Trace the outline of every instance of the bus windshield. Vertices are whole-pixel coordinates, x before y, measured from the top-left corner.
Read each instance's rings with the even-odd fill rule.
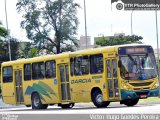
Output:
[[[145,80],[149,79],[154,78],[157,76],[156,67],[156,63],[154,55],[149,53],[150,54],[139,55],[135,55],[131,54],[133,55],[121,56],[120,59],[121,63],[120,70],[121,76],[123,79],[130,80]]]

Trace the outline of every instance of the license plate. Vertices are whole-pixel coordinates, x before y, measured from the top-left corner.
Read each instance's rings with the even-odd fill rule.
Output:
[[[147,98],[147,95],[140,95],[140,98]]]

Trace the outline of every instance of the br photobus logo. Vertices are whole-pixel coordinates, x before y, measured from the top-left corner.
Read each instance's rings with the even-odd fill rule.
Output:
[[[146,10],[144,11],[149,10],[160,10],[160,0],[111,0],[111,9],[114,10],[122,11],[123,10]]]
[[[123,4],[122,0],[113,0],[112,5],[112,10],[124,10],[124,2]]]
[[[18,115],[12,114],[2,114],[1,120],[18,120]]]

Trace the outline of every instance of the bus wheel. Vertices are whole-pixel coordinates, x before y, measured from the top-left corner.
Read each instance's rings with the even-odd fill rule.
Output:
[[[75,103],[70,103],[68,104],[62,104],[60,105],[62,109],[73,108],[74,104]]]
[[[138,103],[139,99],[128,99],[130,100],[125,100],[123,103],[127,106],[129,107],[132,106],[136,105]]]
[[[31,105],[24,105],[27,107],[31,107]]]
[[[42,104],[40,97],[38,93],[34,93],[32,96],[31,101],[32,99],[32,109],[47,109],[48,105],[44,104]]]
[[[106,107],[111,103],[108,101],[103,101],[103,96],[101,91],[99,90],[97,90],[93,92],[91,97],[94,104],[97,108],[101,108]]]

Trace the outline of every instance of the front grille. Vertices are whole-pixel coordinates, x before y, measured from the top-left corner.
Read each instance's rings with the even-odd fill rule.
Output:
[[[145,92],[137,92],[135,93],[139,96],[142,95],[148,95],[149,92],[147,91]]]
[[[135,87],[148,86],[152,84],[154,82],[144,82],[142,83],[128,83],[131,85]]]
[[[134,90],[146,90],[150,89],[150,87],[147,87],[143,88],[134,88]]]

